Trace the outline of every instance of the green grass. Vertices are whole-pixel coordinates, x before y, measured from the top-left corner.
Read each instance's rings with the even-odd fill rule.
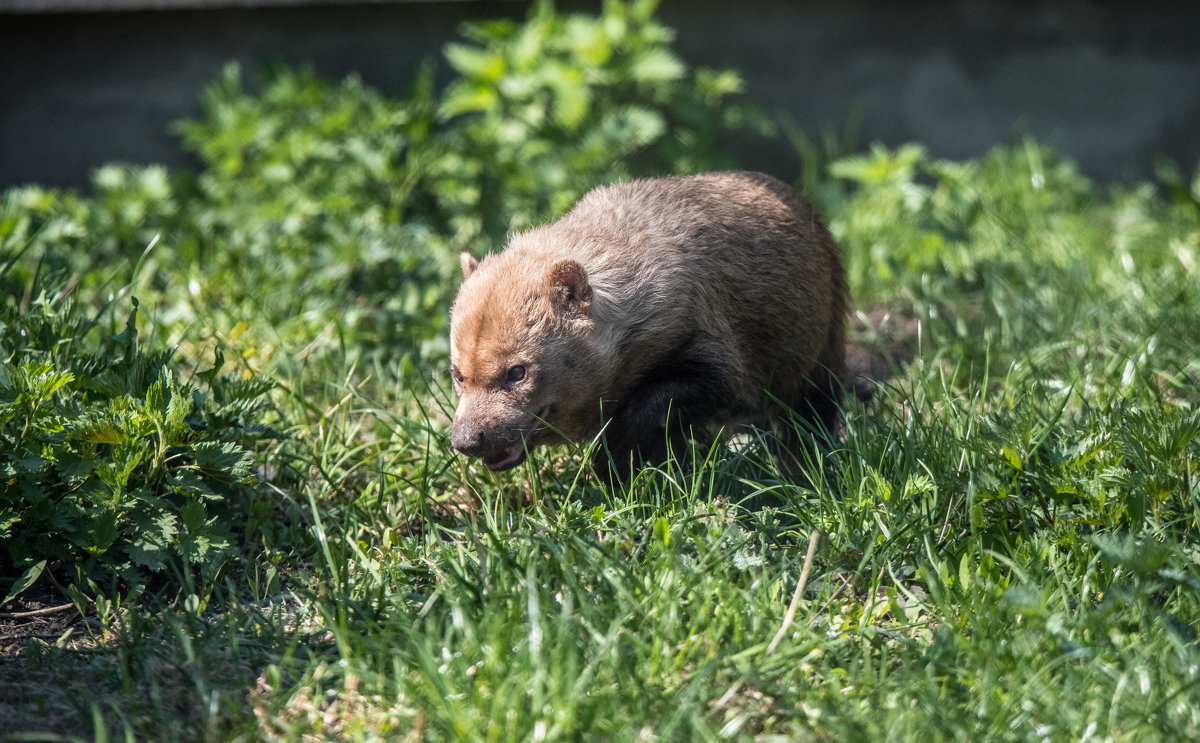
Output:
[[[134,321],[147,354],[171,349],[172,379],[195,388],[271,380],[270,409],[253,400],[200,431],[247,448],[256,478],[219,512],[229,558],[220,564],[167,555],[157,578],[100,578],[50,562],[28,592],[62,590],[88,617],[63,638],[31,639],[0,657],[0,737],[114,740],[1052,740],[1194,740],[1200,735],[1200,180],[1164,198],[1153,186],[1098,187],[1052,152],[1024,140],[963,164],[935,160],[916,146],[841,156],[805,176],[842,245],[860,320],[854,337],[878,353],[900,344],[912,352],[864,402],[847,401],[845,431],[799,479],[780,477],[759,434],[701,452],[696,468],[647,470],[627,486],[608,490],[588,475],[585,450],[541,449],[520,470],[496,476],[451,452],[445,430],[453,405],[445,367],[445,318],[457,249],[483,247],[513,223],[552,217],[558,187],[524,179],[510,202],[487,202],[488,223],[463,221],[502,172],[480,173],[487,153],[447,152],[458,119],[419,119],[437,106],[428,89],[396,102],[349,82],[337,88],[285,72],[260,98],[218,87],[202,124],[185,127],[195,147],[216,155],[197,176],[116,167],[101,171],[94,196],[13,190],[0,213],[6,332],[42,312],[52,349],[5,347],[9,365],[35,357],[66,365],[110,347],[140,300]],[[506,55],[520,52],[514,33],[563,33],[573,21],[543,13],[521,27],[492,28]],[[390,153],[369,178],[324,143],[360,141]],[[793,621],[784,619],[815,531],[820,543]],[[611,163],[595,153],[569,189],[604,179]],[[712,155],[704,138],[691,154],[662,146],[681,170]],[[674,90],[645,96],[673,116],[691,110]],[[163,487],[163,463],[130,473],[139,488]],[[683,85],[688,77],[653,52],[649,69]],[[237,175],[252,166],[291,185],[281,190]],[[297,140],[272,152],[278,134],[246,133],[256,120]],[[44,414],[38,446],[67,447]],[[54,389],[45,395],[65,421],[75,403]],[[486,65],[459,49],[454,56],[483,77]],[[0,473],[0,487],[27,482],[15,467]],[[389,143],[379,132],[398,126],[409,144]],[[452,86],[456,107],[470,103],[467,84]],[[496,160],[530,157],[527,143]]]

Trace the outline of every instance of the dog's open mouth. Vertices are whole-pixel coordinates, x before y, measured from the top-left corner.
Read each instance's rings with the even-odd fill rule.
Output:
[[[518,441],[508,449],[481,458],[482,463],[491,471],[496,472],[506,470],[516,466],[523,462],[527,456],[523,441]]]
[[[539,435],[544,431],[546,418],[552,413],[553,406],[547,404],[534,415],[535,425],[524,429],[521,438],[507,448],[481,457],[481,461],[488,470],[495,472],[506,470],[520,465],[527,457],[527,451],[535,446]]]

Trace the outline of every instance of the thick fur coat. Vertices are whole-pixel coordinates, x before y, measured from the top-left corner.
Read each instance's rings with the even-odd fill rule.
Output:
[[[662,461],[670,447],[684,443],[689,432],[729,430],[741,423],[768,424],[787,408],[832,428],[844,372],[847,290],[837,245],[810,205],[788,186],[763,173],[729,172],[636,181],[593,189],[562,219],[515,236],[505,250],[479,261],[463,254],[464,281],[451,310],[451,361],[458,402],[451,433],[452,445],[496,471],[518,465],[536,445],[604,437],[603,456],[622,473],[642,462]]]

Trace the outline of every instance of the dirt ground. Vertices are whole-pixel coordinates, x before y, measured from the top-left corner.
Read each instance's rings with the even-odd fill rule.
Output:
[[[65,663],[59,658],[53,663],[44,663],[44,652],[70,653],[52,646],[76,648],[86,644],[83,619],[74,605],[54,590],[35,586],[18,598],[0,608],[0,721],[0,740],[9,733],[32,732],[47,734],[79,735],[88,728],[79,701],[78,688],[94,672],[89,669],[90,659],[80,656]],[[70,666],[77,666],[77,673],[72,673]]]

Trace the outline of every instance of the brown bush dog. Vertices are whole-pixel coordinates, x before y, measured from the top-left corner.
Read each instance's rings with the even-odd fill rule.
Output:
[[[451,309],[451,369],[458,400],[451,431],[452,446],[496,472],[519,465],[535,445],[586,441],[605,434],[593,463],[598,475],[627,477],[631,466],[661,463],[670,451],[683,453],[690,432],[711,434],[747,423],[769,425],[788,409],[831,430],[836,429],[845,367],[846,283],[837,245],[811,206],[790,187],[767,175],[744,171],[642,180],[594,189],[560,220],[515,236],[504,251],[477,261],[465,253],[461,257],[464,280]]]

